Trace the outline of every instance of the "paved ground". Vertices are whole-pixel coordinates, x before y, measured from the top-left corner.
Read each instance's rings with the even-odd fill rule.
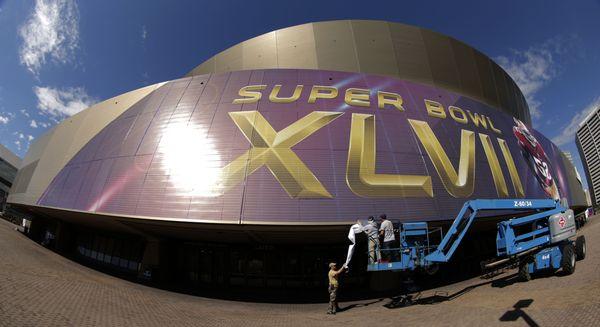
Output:
[[[115,278],[82,266],[45,249],[14,230],[14,226],[0,219],[0,326],[255,326],[334,326],[462,325],[518,325],[537,324],[544,326],[600,325],[600,251],[593,251],[600,248],[600,216],[582,231],[587,236],[588,256],[584,261],[578,262],[575,274],[568,276],[545,276],[526,283],[515,282],[514,271],[487,280],[477,278],[422,293],[421,300],[439,300],[434,304],[419,304],[402,308],[389,309],[390,298],[340,304],[346,310],[335,316],[325,315],[326,304],[264,304],[224,301],[178,294],[147,287]],[[519,302],[529,305],[521,309],[513,308]]]

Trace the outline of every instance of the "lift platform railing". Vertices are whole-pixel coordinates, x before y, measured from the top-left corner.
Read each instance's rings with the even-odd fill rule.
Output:
[[[387,248],[382,248],[379,240],[375,240],[375,249],[369,248],[368,252],[369,260],[368,271],[403,270],[408,266],[415,268],[425,264],[425,256],[433,251],[439,246],[431,241],[440,240],[444,237],[442,227],[428,228],[427,223],[402,223],[399,228],[393,231],[400,236],[399,243],[399,247]]]
[[[566,209],[557,204],[555,208],[523,217],[500,222],[498,225],[497,252],[497,256],[508,256],[517,254],[521,252],[525,249],[529,249],[546,244],[550,243],[550,229],[545,218],[550,215],[564,211]],[[532,231],[518,235],[515,234],[515,227],[520,226],[534,224]]]

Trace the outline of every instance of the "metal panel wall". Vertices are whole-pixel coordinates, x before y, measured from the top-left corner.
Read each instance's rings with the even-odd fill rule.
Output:
[[[242,43],[243,52],[243,65],[244,69],[260,69],[269,67],[275,62],[278,66],[277,53],[277,41],[275,32],[271,32],[251,39]],[[229,71],[227,70],[216,70],[219,71]]]
[[[134,104],[164,83],[159,83],[126,93],[99,103],[65,120],[35,142],[25,157],[23,163],[24,167],[34,162],[38,162],[31,177],[23,180],[27,180],[29,185],[22,186],[15,190],[9,195],[8,202],[27,204],[35,204],[59,171],[74,157],[76,153],[94,137],[108,124]],[[16,192],[19,190],[26,190],[26,192]]]
[[[458,73],[461,90],[465,90],[466,93],[474,95],[478,99],[484,98],[484,96],[476,63],[473,49],[462,43],[452,39],[451,38],[450,42],[456,63],[456,66]]]
[[[512,79],[496,64],[480,52],[461,42],[447,36],[425,29],[398,23],[367,20],[342,20],[304,24],[275,31],[247,40],[224,51],[207,60],[189,72],[186,76],[236,71],[240,69],[265,69],[286,68],[332,70],[350,72],[358,72],[390,76],[449,89],[505,111],[527,123],[531,122],[527,105],[520,91]]]
[[[11,189],[11,194],[20,193],[25,193],[35,170],[39,161],[36,160],[21,168],[18,173]]]
[[[384,24],[374,21],[352,21],[351,25],[356,47],[359,64],[361,71],[368,72],[372,74],[391,75],[398,75],[398,69],[396,65],[396,60],[392,41],[388,24]]]
[[[572,205],[578,205],[577,191],[558,148],[547,139],[506,114],[469,98],[447,90],[383,76],[329,71],[279,69],[246,71],[196,76],[169,82],[126,110],[89,141],[57,174],[37,205],[103,214],[149,219],[236,224],[346,225],[357,218],[384,212],[398,220],[447,220],[467,199],[505,197],[554,198],[567,197]],[[403,99],[401,108],[388,104],[380,108],[375,97],[369,97],[369,104],[349,104],[345,92],[356,88],[395,93]],[[468,162],[470,190],[459,185],[443,171],[457,171],[458,162]],[[267,85],[260,100],[239,103],[239,90],[250,85]],[[337,87],[338,97],[309,101],[310,88],[315,85]],[[282,85],[281,92],[288,96],[301,84],[304,88],[297,100],[280,102],[268,99],[275,85]],[[424,178],[423,187],[405,188],[398,185],[399,175]],[[534,155],[549,166],[551,177],[542,179],[532,162]],[[527,138],[522,135],[534,135],[543,151],[525,155]],[[426,104],[433,101],[448,114],[444,116],[428,113]],[[491,164],[490,153],[496,153],[499,169]],[[469,161],[462,160],[464,155],[473,156]]]
[[[324,70],[349,71],[360,71],[352,29],[350,20],[341,22],[324,22],[317,24],[312,24],[314,33],[317,63],[317,67]]]
[[[427,56],[427,52],[425,48],[425,44],[419,28],[407,25],[394,23],[389,23],[392,42],[393,43],[398,70],[398,75],[419,82],[428,83],[433,79]]]
[[[301,25],[296,28],[290,28],[279,30],[276,35],[277,39],[277,54],[278,66],[282,68],[291,68],[311,66],[317,66],[317,61],[315,39],[315,35],[312,24],[304,24],[306,25]]]
[[[454,55],[451,47],[449,38],[440,34],[426,30],[421,30],[427,53],[433,77],[433,81],[436,86],[444,87],[454,91],[461,90],[459,80],[457,67],[454,60]]]

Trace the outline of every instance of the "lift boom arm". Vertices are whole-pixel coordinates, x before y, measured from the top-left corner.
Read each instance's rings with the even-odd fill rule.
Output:
[[[565,210],[557,201],[550,199],[535,199],[531,200],[515,199],[500,199],[494,200],[478,199],[465,202],[462,208],[445,236],[436,249],[425,257],[425,262],[436,263],[448,262],[461,242],[463,238],[477,216],[478,212],[487,210],[500,211],[510,210],[514,212],[533,211],[530,215],[510,220],[510,225],[515,226],[522,225],[553,214],[561,212]]]

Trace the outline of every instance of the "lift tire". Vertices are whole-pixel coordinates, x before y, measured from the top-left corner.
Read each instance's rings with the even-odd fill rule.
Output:
[[[586,249],[587,251],[585,236],[581,235],[582,236],[577,237],[575,244],[575,251],[577,259],[577,260],[581,260],[585,259],[586,255]]]
[[[424,270],[427,275],[432,276],[436,274],[439,270],[439,265],[437,264],[432,264],[428,266],[424,269]]]
[[[562,252],[562,256],[561,267],[563,271],[566,275],[570,275],[575,272],[576,259],[575,250],[573,245],[572,244],[568,244],[563,247]]]
[[[521,262],[519,266],[518,276],[520,281],[526,282],[532,280],[531,275],[528,270],[528,266],[529,260],[527,260],[522,262]]]

